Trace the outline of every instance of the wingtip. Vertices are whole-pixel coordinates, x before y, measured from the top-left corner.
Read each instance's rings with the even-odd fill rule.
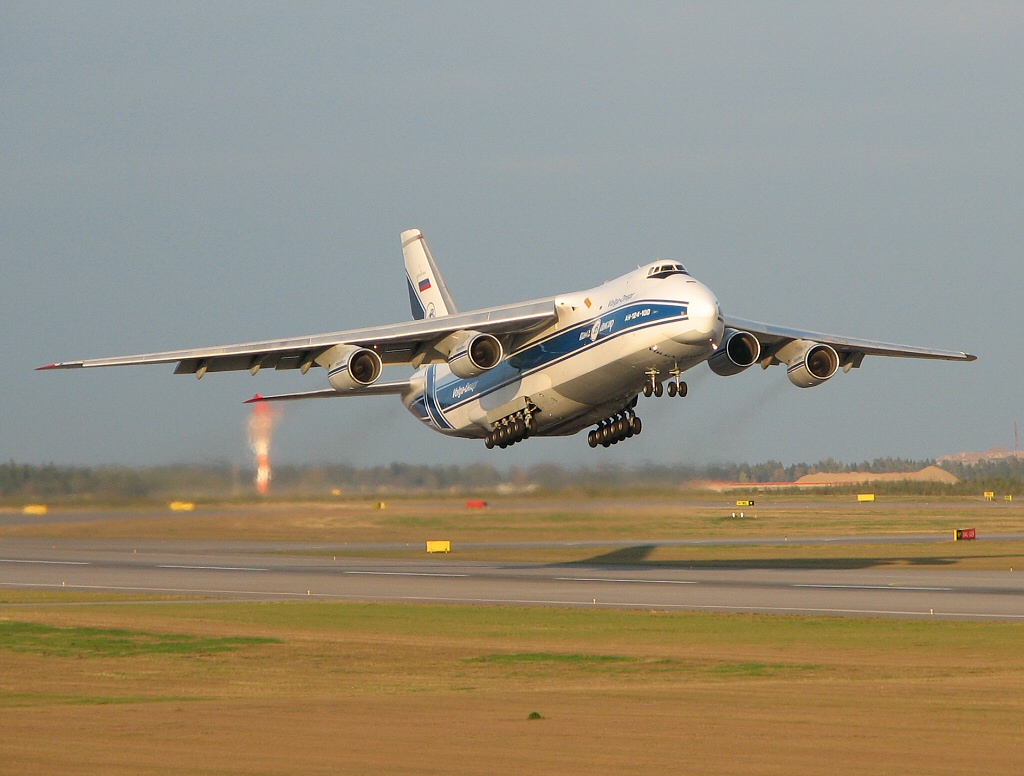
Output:
[[[55,363],[46,365],[35,368],[35,371],[41,371],[50,370],[58,368],[58,364]]]
[[[976,356],[978,355],[969,354],[965,353],[966,361],[971,362],[976,361],[978,357]]]
[[[260,403],[265,401],[265,397],[256,392],[253,397],[249,399],[244,402],[246,404]]]

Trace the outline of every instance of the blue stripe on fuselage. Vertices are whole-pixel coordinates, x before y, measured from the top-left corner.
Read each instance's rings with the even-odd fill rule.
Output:
[[[444,416],[444,411],[440,405],[437,395],[438,386],[436,377],[437,365],[432,365],[427,366],[424,394],[424,402],[428,415],[435,426],[441,429],[452,429],[453,427]]]
[[[584,321],[511,355],[499,365],[477,377],[462,379],[450,374],[438,381],[432,367],[428,368],[428,375],[426,395],[430,397],[427,406],[432,418],[436,415],[442,418],[445,428],[451,427],[441,414],[482,397],[542,368],[546,368],[620,335],[674,320],[686,320],[688,306],[686,302],[645,300],[628,305]],[[599,325],[594,338],[595,322]],[[430,401],[436,405],[431,409]]]

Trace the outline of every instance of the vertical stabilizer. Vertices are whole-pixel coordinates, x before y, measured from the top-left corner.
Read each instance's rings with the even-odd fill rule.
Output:
[[[404,231],[401,236],[403,252],[408,279],[411,309],[413,318],[417,320],[445,316],[458,312],[432,256],[421,231],[417,229]]]

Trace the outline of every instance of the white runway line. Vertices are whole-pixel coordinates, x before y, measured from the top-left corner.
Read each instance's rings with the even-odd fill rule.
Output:
[[[194,565],[158,565],[157,568],[170,569],[205,570],[220,570],[243,571],[254,571],[258,572],[269,571],[265,568],[245,567],[202,566]]]
[[[413,601],[440,603],[503,605],[539,605],[589,608],[595,605],[588,600],[466,598],[443,596],[377,596],[361,594],[348,594],[223,590],[161,587],[88,585],[18,584],[0,582],[0,586],[47,588],[176,594],[195,594],[199,595],[224,594],[235,596],[263,596],[301,600],[305,599],[370,601],[374,600]],[[1024,614],[970,613],[947,611],[929,611],[808,607],[679,604],[630,602],[625,603],[601,602],[596,605],[605,608],[664,610],[708,610],[784,614],[825,615],[834,614],[861,616],[878,615],[931,618],[961,618],[974,620],[995,619],[1024,621]]]
[[[680,580],[660,580],[638,579],[598,578],[554,577],[554,581],[591,582],[603,582],[626,583],[649,584],[688,585],[696,585],[701,583],[696,581]]]
[[[887,585],[818,584],[806,584],[794,583],[789,587],[802,588],[832,589],[869,590],[917,591],[932,592],[952,592],[955,588],[947,587],[918,587]]]
[[[394,572],[372,571],[344,571],[343,574],[354,575],[389,576],[410,577],[435,577],[458,578],[468,578],[471,574],[455,573],[439,573],[417,572]]]
[[[34,564],[61,565],[74,565],[79,566],[92,565],[88,562],[64,561],[34,560],[12,559],[0,559],[0,563],[11,563]]]

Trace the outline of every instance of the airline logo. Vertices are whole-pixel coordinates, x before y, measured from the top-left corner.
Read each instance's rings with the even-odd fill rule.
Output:
[[[429,277],[419,280],[418,287],[420,292],[423,292],[431,288],[431,283]]]

